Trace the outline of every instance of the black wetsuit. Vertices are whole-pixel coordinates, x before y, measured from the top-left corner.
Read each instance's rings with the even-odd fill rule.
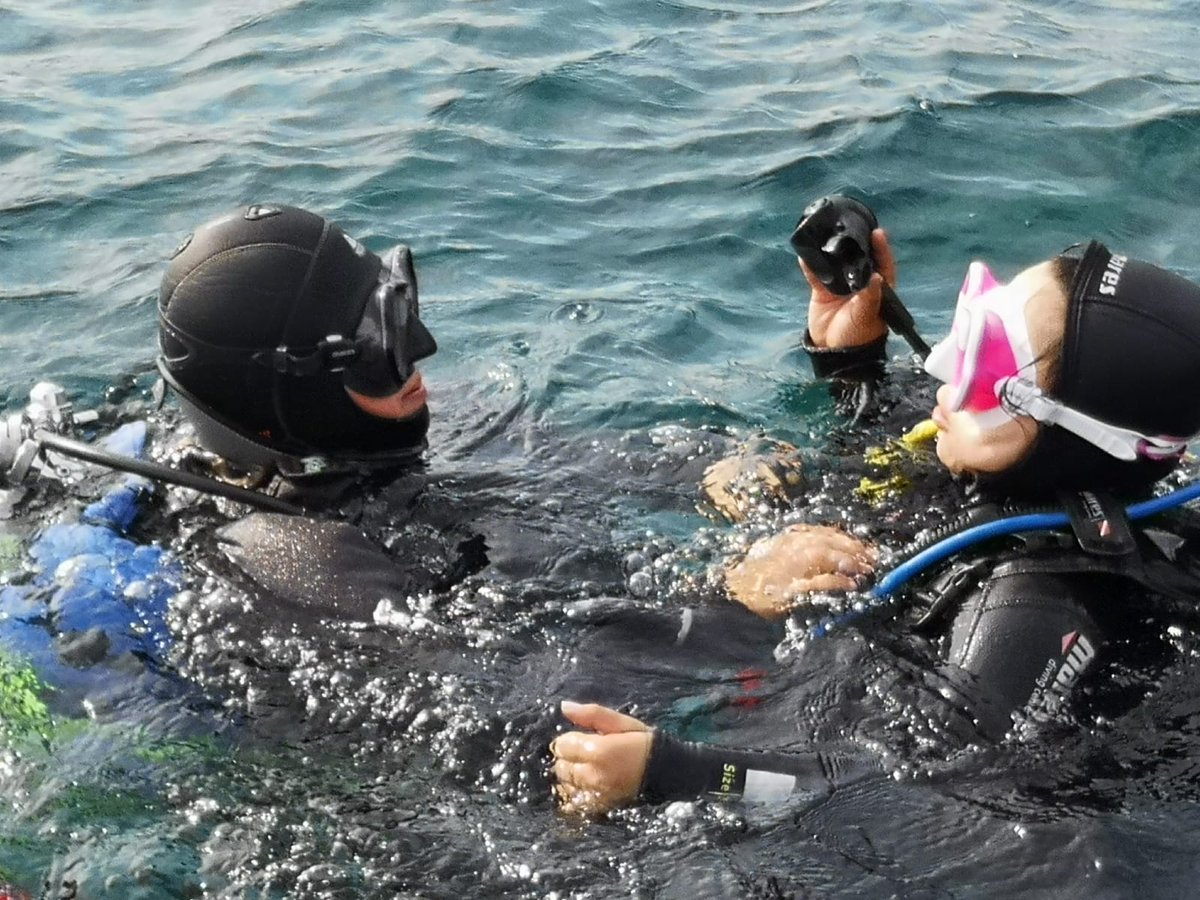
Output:
[[[616,437],[600,443],[566,440],[533,428],[511,429],[486,442],[474,441],[457,453],[451,440],[441,440],[433,465],[404,472],[384,484],[303,485],[285,498],[330,513],[296,516],[257,512],[214,525],[208,505],[185,506],[182,552],[197,588],[175,606],[173,658],[178,668],[261,734],[296,739],[346,727],[346,721],[366,721],[374,733],[403,732],[421,707],[417,699],[439,690],[444,677],[483,681],[478,690],[490,692],[498,663],[479,663],[491,653],[472,646],[477,628],[506,633],[505,659],[519,651],[527,628],[537,632],[528,649],[540,648],[543,638],[533,621],[560,622],[564,602],[624,594],[625,505],[682,513],[695,507],[695,485],[708,460],[731,451],[733,442],[719,435],[678,430]],[[406,711],[385,716],[359,702],[372,690],[373,669],[407,687],[397,693]],[[556,671],[556,653],[542,662]],[[315,493],[323,496],[320,505],[307,502]]]
[[[958,745],[1004,737],[1017,719],[1036,723],[1056,715],[1071,698],[1081,680],[1099,668],[1147,612],[1146,597],[1161,594],[1186,603],[1200,595],[1200,581],[1189,574],[1185,542],[1171,535],[1122,530],[1118,507],[1111,507],[1113,530],[1101,540],[1083,516],[1076,533],[1039,533],[999,539],[971,548],[917,581],[900,621],[928,637],[937,657],[931,663],[944,706],[937,714]],[[679,799],[703,796],[777,800],[796,790],[823,790],[872,766],[867,755],[812,752],[763,752],[687,742],[658,730],[655,737],[642,791],[649,800]],[[817,375],[834,379],[832,387],[839,408],[860,416],[871,411],[881,371],[885,340],[844,351],[820,351],[805,340]]]
[[[623,589],[624,577],[614,534],[624,527],[617,510],[631,496],[647,507],[686,511],[694,506],[694,487],[708,459],[731,450],[732,440],[715,433],[682,431],[669,437],[636,435],[603,442],[574,442],[528,430],[475,442],[457,455],[454,446],[442,451],[437,471],[418,464],[367,484],[349,475],[279,481],[270,492],[314,512],[310,517],[256,511],[218,529],[205,528],[191,555],[227,580],[250,581],[250,593],[259,599],[265,617],[287,622],[306,617],[370,622],[379,601],[447,590],[484,567],[490,578],[522,583],[549,582],[612,592]]]

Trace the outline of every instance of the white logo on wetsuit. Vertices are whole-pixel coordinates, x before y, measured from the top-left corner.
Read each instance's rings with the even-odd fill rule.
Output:
[[[1050,713],[1065,700],[1070,690],[1096,657],[1095,648],[1085,636],[1074,631],[1062,636],[1062,655],[1058,659],[1051,657],[1036,683],[1038,688],[1027,707],[1029,711],[1043,710]],[[1060,663],[1052,681],[1047,688],[1046,684],[1056,663]]]
[[[1110,296],[1115,295],[1122,272],[1127,262],[1127,257],[1122,255],[1112,255],[1106,266],[1105,270],[1101,277],[1101,282],[1098,288],[1098,292],[1103,295]]]

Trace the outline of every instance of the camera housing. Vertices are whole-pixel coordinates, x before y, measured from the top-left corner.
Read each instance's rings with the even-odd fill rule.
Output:
[[[863,203],[843,195],[831,195],[816,200],[807,207],[790,238],[791,246],[813,274],[835,295],[848,295],[863,289],[869,281],[874,270],[870,239],[871,232],[879,225],[873,212]]]
[[[813,202],[807,207],[790,237],[791,246],[812,274],[834,295],[847,296],[862,290],[868,285],[875,269],[871,251],[871,233],[879,226],[874,212],[862,202],[843,195],[829,195]],[[886,280],[882,287],[881,313],[887,325],[906,340],[922,360],[930,354],[930,346],[918,335],[913,317]]]

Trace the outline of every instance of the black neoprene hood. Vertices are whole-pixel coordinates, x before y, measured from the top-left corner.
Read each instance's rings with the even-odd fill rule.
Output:
[[[244,465],[294,464],[297,458],[318,457],[344,461],[383,462],[422,447],[428,424],[428,411],[400,422],[370,417],[349,400],[341,372],[327,368],[328,355],[338,351],[330,336],[352,336],[380,279],[381,259],[323,217],[292,206],[256,204],[233,211],[203,225],[175,251],[162,281],[159,297],[160,371],[180,396],[181,404],[205,447]],[[279,363],[281,351],[289,357],[287,366]]]
[[[1105,422],[1154,436],[1185,438],[1200,433],[1200,303],[1200,286],[1150,263],[1129,259],[1093,240],[1080,260],[1071,283],[1058,383],[1052,394],[1065,404]],[[1060,427],[1042,425],[1034,450],[1024,461],[995,480],[1000,484],[1038,490],[1110,490],[1120,493],[1138,493],[1172,471],[1178,459],[1121,461]]]

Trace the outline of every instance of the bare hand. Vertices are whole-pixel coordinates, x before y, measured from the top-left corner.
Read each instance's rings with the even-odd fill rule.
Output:
[[[885,281],[894,287],[896,276],[895,262],[884,230],[876,228],[871,234],[872,254],[876,270],[865,289],[848,297],[835,295],[810,272],[801,260],[799,264],[812,289],[808,315],[808,329],[813,345],[824,348],[846,348],[870,343],[886,333],[887,327],[882,317],[882,288]]]
[[[841,530],[830,526],[794,525],[779,534],[755,542],[741,561],[726,570],[726,585],[731,597],[765,619],[776,619],[786,616],[799,596],[812,591],[851,590],[858,586],[857,579],[874,571],[877,555],[875,550]]]
[[[557,783],[555,790],[563,810],[589,816],[601,815],[636,800],[644,779],[654,732],[640,720],[603,706],[562,701],[561,708],[564,716],[574,724],[589,731],[571,731],[557,737],[549,746],[554,760],[553,770]]]
[[[708,501],[719,514],[732,522],[744,521],[755,507],[764,501],[777,505],[787,505],[801,494],[806,486],[803,467],[796,448],[786,443],[774,443],[764,448],[753,448],[741,455],[727,457],[714,463],[705,471],[701,487]]]

